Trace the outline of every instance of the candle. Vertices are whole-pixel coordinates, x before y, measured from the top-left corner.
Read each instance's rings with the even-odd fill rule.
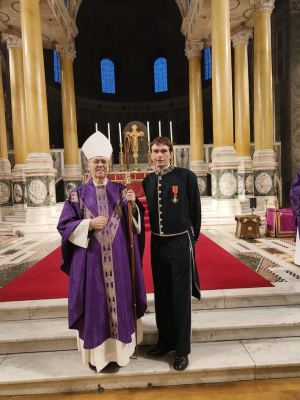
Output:
[[[96,122],[95,127],[97,132],[98,130],[98,126]]]
[[[108,122],[108,139],[110,142],[110,125]]]
[[[172,127],[172,121],[170,121],[170,138],[171,142],[173,142],[173,138]]]
[[[161,137],[161,121],[159,121],[159,137]]]
[[[147,121],[147,128],[148,138],[148,142],[150,142],[150,132],[149,121]]]
[[[119,122],[119,138],[121,144],[122,142],[122,136],[121,129],[121,125]]]

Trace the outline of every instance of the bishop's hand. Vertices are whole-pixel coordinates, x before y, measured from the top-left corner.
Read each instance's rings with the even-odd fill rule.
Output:
[[[108,218],[103,216],[98,216],[90,221],[89,228],[91,229],[98,230],[102,230],[107,223],[108,222]]]
[[[136,198],[135,194],[133,190],[129,190],[125,189],[125,195],[126,199],[129,203],[130,200],[133,204],[135,202],[135,198]]]

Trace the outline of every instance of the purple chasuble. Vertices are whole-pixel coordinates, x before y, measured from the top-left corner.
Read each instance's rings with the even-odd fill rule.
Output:
[[[300,228],[300,170],[296,171],[296,176],[293,183],[292,183],[290,191],[290,200],[293,213],[295,220],[295,238],[294,240],[296,241],[297,234],[297,230],[299,230]],[[300,236],[300,231],[299,234]]]
[[[68,306],[69,328],[79,330],[79,336],[84,342],[84,349],[93,349],[100,345],[106,340],[110,338],[116,339],[124,343],[131,343],[131,336],[135,331],[133,309],[128,226],[128,206],[124,192],[125,186],[108,181],[106,186],[95,187],[92,179],[87,183],[73,189],[65,203],[57,228],[62,237],[62,253],[61,268],[69,277],[69,296]],[[137,307],[137,318],[143,316],[147,307],[141,260],[143,255],[144,233],[143,227],[141,234],[137,235],[133,225],[134,237],[135,261],[135,272]],[[68,241],[68,237],[85,218],[94,218],[98,216],[106,216],[109,220],[106,226],[100,231],[95,230],[89,242],[87,249],[77,246]],[[136,203],[139,208],[143,225],[144,208],[137,199]],[[137,236],[142,236],[140,242],[140,247]]]

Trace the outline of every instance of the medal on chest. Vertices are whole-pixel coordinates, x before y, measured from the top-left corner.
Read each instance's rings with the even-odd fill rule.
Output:
[[[177,203],[178,201],[177,195],[178,193],[178,186],[172,186],[172,190],[174,195],[174,198],[172,200],[173,203]]]

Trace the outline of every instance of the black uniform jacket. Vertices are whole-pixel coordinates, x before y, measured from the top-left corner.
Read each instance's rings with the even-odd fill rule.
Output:
[[[199,240],[201,221],[201,208],[199,188],[196,176],[193,172],[187,169],[170,166],[160,174],[152,173],[145,178],[142,183],[147,200],[151,230],[152,233],[162,237],[166,237],[187,233],[195,240],[192,240],[193,254],[194,256],[194,243]],[[199,280],[195,260],[193,256],[193,296],[200,298],[199,287]]]
[[[201,223],[201,210],[200,195],[196,175],[191,171],[187,169],[174,167],[170,171],[170,166],[166,171],[167,173],[160,175],[153,173],[149,174],[142,182],[143,188],[146,196],[148,207],[150,223],[152,233],[162,236],[178,235],[191,230],[196,243],[199,238]],[[174,193],[177,193],[176,198]]]

